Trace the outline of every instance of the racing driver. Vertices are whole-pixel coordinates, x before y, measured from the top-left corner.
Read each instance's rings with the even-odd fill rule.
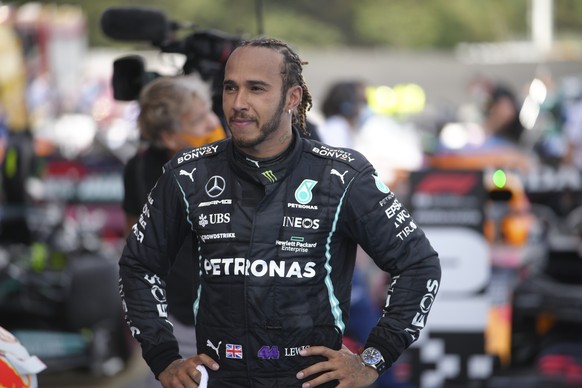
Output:
[[[120,290],[132,334],[141,344],[144,358],[164,387],[198,387],[206,384],[210,387],[365,387],[374,383],[419,336],[438,290],[441,273],[439,258],[419,226],[362,155],[351,149],[333,148],[301,136],[312,100],[301,73],[304,64],[287,43],[267,37],[242,42],[230,55],[225,66],[223,109],[232,137],[203,147],[181,150],[165,167],[126,243],[120,259]],[[199,284],[194,305],[198,354],[184,360],[180,355],[167,314],[163,279],[185,236],[193,232],[200,248],[192,254],[199,266]],[[359,243],[381,269],[389,273],[392,279],[383,313],[360,354],[352,354],[342,343],[342,335],[347,324],[356,248]]]

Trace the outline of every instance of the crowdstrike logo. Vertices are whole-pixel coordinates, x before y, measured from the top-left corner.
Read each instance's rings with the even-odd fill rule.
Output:
[[[215,198],[219,196],[224,192],[226,184],[224,178],[220,176],[215,175],[209,179],[205,186],[205,190],[208,196],[212,198]]]

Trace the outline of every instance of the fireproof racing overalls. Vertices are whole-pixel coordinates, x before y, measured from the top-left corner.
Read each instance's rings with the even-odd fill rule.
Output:
[[[351,284],[357,244],[361,245],[381,269],[390,273],[392,280],[383,315],[365,343],[380,350],[389,366],[415,340],[424,326],[440,282],[440,266],[438,257],[421,229],[387,186],[376,176],[374,168],[362,155],[353,150],[332,148],[301,137],[294,129],[294,143],[283,155],[267,164],[247,158],[234,148],[231,139],[179,153],[164,167],[164,172],[151,192],[120,258],[120,290],[132,334],[141,343],[144,359],[157,376],[170,362],[180,357],[166,313],[165,286],[162,280],[186,234],[194,232],[200,247],[192,256],[198,261],[200,283],[193,308],[196,319],[198,352],[208,354],[220,364],[219,372],[210,371],[209,387],[299,387],[302,382],[295,377],[298,371],[324,359],[298,355],[302,348],[319,345],[339,350],[348,318]]]

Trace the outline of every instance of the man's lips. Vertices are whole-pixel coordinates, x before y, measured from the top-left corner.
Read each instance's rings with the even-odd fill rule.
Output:
[[[237,117],[238,118],[233,118],[229,120],[229,122],[231,125],[238,126],[244,126],[255,122],[255,120],[251,118],[247,118]]]

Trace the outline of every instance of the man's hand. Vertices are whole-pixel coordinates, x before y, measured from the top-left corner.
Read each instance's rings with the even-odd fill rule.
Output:
[[[173,361],[164,371],[159,374],[158,379],[164,388],[194,388],[198,387],[201,379],[201,372],[195,368],[199,365],[203,365],[215,371],[219,369],[219,364],[206,354],[199,354],[186,359],[181,359]]]
[[[374,383],[378,377],[378,373],[373,368],[364,366],[357,355],[351,352],[346,346],[342,346],[342,350],[336,351],[323,346],[315,346],[304,349],[300,352],[301,356],[311,356],[318,355],[326,357],[327,361],[317,363],[301,371],[297,375],[297,379],[303,379],[318,373],[323,373],[316,378],[307,382],[303,383],[302,388],[311,388],[335,380],[339,381],[337,388],[348,388],[367,387]]]

